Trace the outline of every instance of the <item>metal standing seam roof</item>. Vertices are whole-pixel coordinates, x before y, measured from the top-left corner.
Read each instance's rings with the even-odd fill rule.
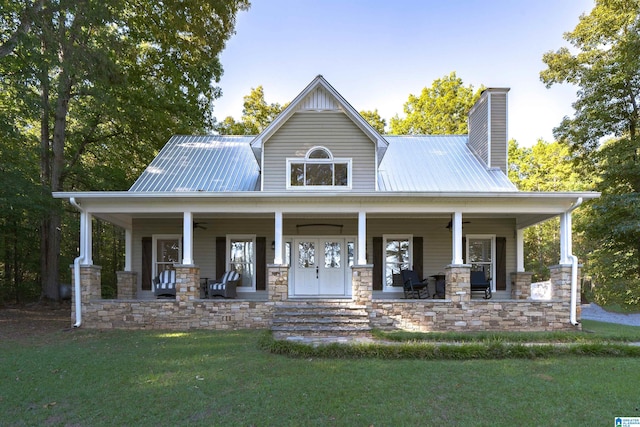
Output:
[[[192,191],[215,192],[254,191],[259,190],[260,171],[249,144],[253,137],[249,136],[223,136],[217,135],[195,136],[182,136],[178,135],[171,138],[128,191],[135,192],[185,192]]]
[[[467,145],[468,135],[434,136],[386,136],[389,146],[378,170],[378,186],[380,191],[403,192],[510,192],[517,191],[516,187],[500,169],[490,169],[478,158],[473,153]]]
[[[378,190],[388,192],[512,192],[518,190],[500,169],[490,169],[472,153],[467,144],[468,137],[464,135],[449,136],[384,136],[390,144],[378,168]],[[232,136],[208,135],[204,136],[173,136],[129,190],[133,192],[187,192],[192,191],[223,192],[260,191],[260,169],[250,146],[253,136]]]

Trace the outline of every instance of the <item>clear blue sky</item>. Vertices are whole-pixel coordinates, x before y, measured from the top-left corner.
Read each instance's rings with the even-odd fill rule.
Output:
[[[454,70],[467,86],[509,87],[509,136],[525,146],[533,145],[538,139],[553,140],[552,130],[567,115],[571,116],[577,88],[569,85],[557,86],[548,89],[540,82],[539,74],[544,68],[542,53],[568,45],[562,38],[563,33],[574,29],[581,13],[588,13],[593,7],[592,0],[324,0],[252,0],[251,8],[237,16],[236,33],[229,41],[221,57],[224,74],[219,84],[224,95],[214,103],[214,113],[219,121],[230,115],[239,120],[242,110],[243,97],[260,84],[264,87],[266,101],[284,103],[292,100],[316,75],[321,74],[357,111],[377,109],[387,121],[396,114],[403,115],[403,107],[410,93],[419,94],[422,88]]]

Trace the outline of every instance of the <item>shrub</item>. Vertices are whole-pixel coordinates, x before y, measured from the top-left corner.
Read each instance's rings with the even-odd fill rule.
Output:
[[[628,279],[612,278],[594,288],[593,293],[594,300],[598,305],[609,306],[617,305],[626,311],[637,311],[640,307],[640,279],[636,278]]]

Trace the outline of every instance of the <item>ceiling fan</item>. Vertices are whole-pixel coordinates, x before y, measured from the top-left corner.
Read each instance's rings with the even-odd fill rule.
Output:
[[[207,225],[207,222],[195,222],[194,220],[193,224],[193,228],[196,229],[201,229],[205,230],[208,228],[203,225],[203,224]]]
[[[449,221],[449,222],[445,228],[449,229],[450,231],[452,227],[452,221]],[[466,224],[471,223],[471,221],[463,221],[462,224]]]

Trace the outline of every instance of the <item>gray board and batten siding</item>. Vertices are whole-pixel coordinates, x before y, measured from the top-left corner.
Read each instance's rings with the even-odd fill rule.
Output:
[[[340,110],[329,111],[301,111],[294,114],[264,143],[263,150],[264,162],[263,187],[264,191],[286,191],[286,158],[304,158],[308,150],[314,147],[321,146],[328,149],[332,154],[334,158],[347,158],[352,160],[352,191],[375,191],[375,144]]]
[[[469,114],[469,146],[489,168],[499,168],[505,175],[507,172],[507,163],[508,141],[507,128],[508,124],[507,111],[507,96],[508,88],[491,88],[484,90],[480,98],[472,108]]]

